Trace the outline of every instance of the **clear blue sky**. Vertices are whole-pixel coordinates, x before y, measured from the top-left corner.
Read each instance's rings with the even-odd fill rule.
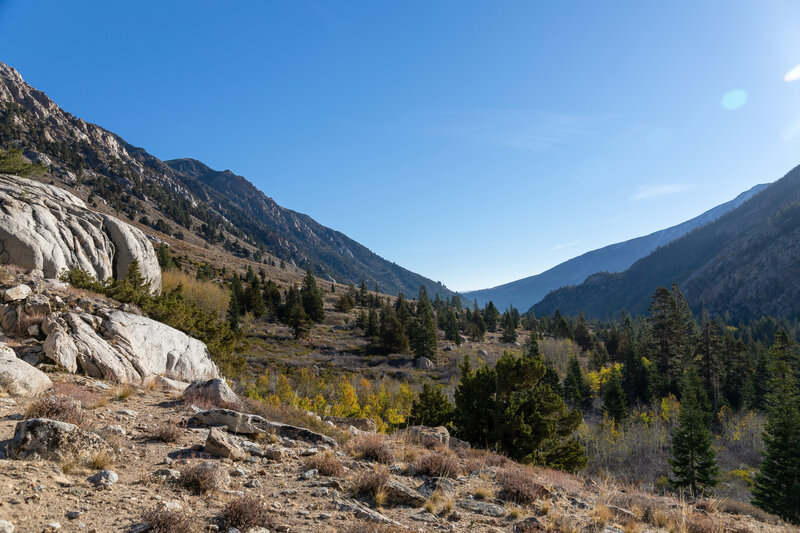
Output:
[[[0,57],[69,112],[108,128],[163,159],[190,157],[245,176],[276,201],[351,236],[384,257],[459,290],[483,288],[534,274],[582,252],[670,226],[730,199],[756,183],[776,180],[800,161],[800,82],[784,78],[800,61],[800,3],[786,0],[505,2],[501,1],[376,1],[134,2],[0,0]]]

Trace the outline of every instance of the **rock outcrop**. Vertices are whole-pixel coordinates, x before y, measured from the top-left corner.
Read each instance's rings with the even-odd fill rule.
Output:
[[[42,346],[45,356],[71,372],[75,372],[78,368],[90,376],[122,383],[141,383],[159,376],[181,381],[205,380],[218,376],[218,370],[212,360],[205,344],[167,325],[145,317],[117,310],[101,309],[94,315],[71,312],[49,315],[44,322],[48,334]]]
[[[70,458],[88,460],[100,453],[104,453],[113,458],[113,450],[103,439],[96,434],[82,430],[73,424],[42,418],[35,418],[20,422],[16,425],[16,429],[9,448],[11,458],[37,458],[53,460],[62,460]]]
[[[33,366],[18,358],[12,349],[7,346],[0,344],[0,391],[4,390],[12,395],[25,396],[34,396],[52,387],[52,382],[43,372]]]
[[[79,198],[60,188],[16,176],[0,174],[0,263],[13,264],[29,270],[41,270],[46,278],[56,278],[65,271],[76,268],[82,269],[99,279],[125,277],[133,260],[137,260],[142,274],[156,292],[161,290],[161,274],[154,249],[143,232],[111,216],[94,212]]]

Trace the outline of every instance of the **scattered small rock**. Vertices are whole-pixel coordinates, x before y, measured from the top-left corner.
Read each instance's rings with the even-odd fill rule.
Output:
[[[114,484],[119,480],[118,476],[115,471],[109,470],[103,470],[99,472],[88,478],[88,481],[97,487],[109,487]]]

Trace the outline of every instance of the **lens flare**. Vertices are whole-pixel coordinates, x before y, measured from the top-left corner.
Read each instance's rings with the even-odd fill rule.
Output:
[[[732,89],[724,94],[721,100],[722,107],[727,110],[736,110],[742,107],[746,103],[748,95],[746,91],[742,89]]]
[[[800,64],[799,64],[790,70],[785,74],[784,79],[787,82],[792,82],[800,79]]]

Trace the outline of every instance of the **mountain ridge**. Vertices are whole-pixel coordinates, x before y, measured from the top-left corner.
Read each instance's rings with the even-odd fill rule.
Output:
[[[531,309],[537,314],[559,312],[575,316],[582,310],[588,318],[613,319],[624,311],[634,315],[646,313],[653,293],[658,286],[679,285],[693,310],[698,313],[704,308],[712,315],[725,315],[729,318],[747,320],[766,315],[800,317],[800,231],[800,165],[762,191],[712,222],[695,229],[637,261],[622,273],[596,273],[578,285],[562,288],[550,293]]]
[[[608,245],[585,253],[563,262],[541,273],[490,288],[460,293],[466,298],[478,300],[479,305],[484,305],[491,300],[500,310],[512,305],[520,309],[526,309],[536,304],[550,292],[559,288],[579,284],[592,275],[601,272],[621,272],[659,247],[668,244],[696,228],[712,222],[724,214],[737,207],[750,198],[764,190],[769,184],[758,184],[729,201],[714,207],[687,221],[643,236]]]
[[[257,258],[269,253],[329,280],[359,283],[362,279],[371,288],[376,285],[384,292],[416,294],[421,284],[430,292],[447,296],[454,294],[442,285],[384,259],[342,233],[322,225],[309,216],[282,207],[244,178],[229,171],[216,171],[197,160],[171,159],[172,165],[125,141],[122,137],[99,126],[85,121],[63,110],[43,92],[28,85],[16,69],[0,62],[0,148],[21,148],[29,159],[42,162],[50,167],[52,176],[69,188],[88,187],[91,196],[100,198],[115,212],[132,220],[145,220],[149,206],[181,233],[192,232],[210,244],[220,243],[233,253]]]

